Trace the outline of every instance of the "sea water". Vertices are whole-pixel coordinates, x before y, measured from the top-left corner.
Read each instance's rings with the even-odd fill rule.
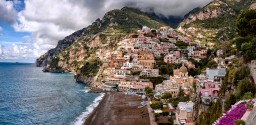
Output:
[[[33,125],[37,124],[48,125],[63,125],[78,124],[82,124],[84,119],[97,105],[103,96],[102,94],[98,94],[88,93],[85,91],[86,85],[81,83],[76,83],[72,74],[60,73],[46,73],[42,72],[42,68],[35,67],[35,64],[13,63],[0,63],[0,125]]]

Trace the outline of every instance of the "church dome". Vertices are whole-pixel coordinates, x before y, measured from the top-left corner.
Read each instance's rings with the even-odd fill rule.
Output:
[[[183,73],[189,72],[188,71],[187,69],[184,65],[184,63],[181,68],[178,70]]]

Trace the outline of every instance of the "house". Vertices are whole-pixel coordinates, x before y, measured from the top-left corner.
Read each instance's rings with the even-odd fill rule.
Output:
[[[221,86],[219,83],[211,81],[205,81],[201,83],[200,84],[200,95],[203,103],[206,104],[210,104],[210,102],[217,99],[218,97],[218,93],[220,89],[220,85]]]
[[[164,62],[169,63],[173,63],[176,64],[180,62],[178,61],[175,54],[169,54],[164,57]]]
[[[122,65],[121,69],[131,69],[133,67],[133,63],[129,61],[125,61],[127,62],[123,63],[123,67]]]
[[[155,64],[154,55],[151,53],[145,53],[143,54],[139,54],[138,57],[138,64],[140,65],[145,69],[153,69],[153,68]]]
[[[191,102],[179,102],[177,107],[176,110],[176,114],[175,112],[176,119],[179,124],[184,124],[193,122],[193,111],[194,103],[190,101]]]
[[[132,87],[131,85],[131,89],[142,91],[146,88],[144,87],[148,87],[153,88],[153,83],[149,81],[149,82],[144,81],[141,81],[137,82],[133,82]]]
[[[187,46],[188,54],[189,57],[193,56],[194,50],[195,50],[195,46]]]
[[[208,80],[213,81],[220,81],[225,77],[226,73],[226,69],[224,68],[218,68],[214,69],[206,68],[206,76]]]
[[[146,76],[151,77],[155,77],[159,76],[159,69],[143,69],[140,74],[140,76]]]
[[[127,74],[130,74],[130,71],[125,69],[116,69],[114,75],[114,77],[118,77],[122,78],[126,77]]]

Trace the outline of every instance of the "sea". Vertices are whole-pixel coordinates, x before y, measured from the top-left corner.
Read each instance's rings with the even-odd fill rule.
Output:
[[[66,73],[48,73],[42,72],[42,68],[36,67],[35,64],[23,63],[0,63],[0,125],[79,125],[83,124],[84,118],[86,118],[93,109],[98,105],[99,101],[103,98],[103,94],[89,93],[87,91],[88,87],[83,83],[76,83],[73,75]]]

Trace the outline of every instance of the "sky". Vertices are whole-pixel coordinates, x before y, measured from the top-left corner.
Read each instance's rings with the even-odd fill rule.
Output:
[[[191,10],[197,7],[202,7],[212,1],[210,0],[0,0],[0,62],[35,62],[35,59],[56,46],[58,41],[78,30],[88,26],[98,18],[102,18],[107,11],[115,9],[120,9],[125,6],[137,8],[145,12],[153,12],[161,16],[183,16]]]

